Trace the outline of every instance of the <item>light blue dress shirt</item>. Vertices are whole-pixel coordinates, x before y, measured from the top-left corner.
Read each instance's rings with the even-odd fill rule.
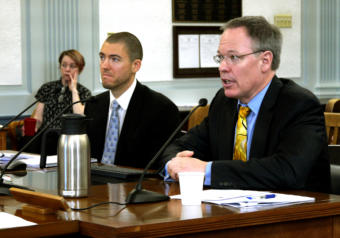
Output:
[[[247,117],[247,132],[248,136],[247,141],[247,159],[249,159],[250,148],[251,148],[253,134],[257,118],[263,99],[271,83],[271,82],[262,90],[247,104],[242,104],[239,100],[238,103],[238,109],[240,105],[241,106],[248,106],[251,110],[251,111]],[[205,178],[204,185],[211,185],[211,171],[212,161],[209,161],[207,165],[205,171]],[[170,176],[168,174],[167,169],[167,165],[166,163],[165,172],[165,180],[169,180]],[[236,131],[236,126],[235,129]]]

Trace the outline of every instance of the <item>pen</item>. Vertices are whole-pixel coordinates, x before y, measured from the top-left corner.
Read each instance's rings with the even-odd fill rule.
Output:
[[[245,197],[250,200],[257,199],[266,199],[275,198],[276,195],[274,194],[264,194],[266,195],[255,196],[251,196]]]

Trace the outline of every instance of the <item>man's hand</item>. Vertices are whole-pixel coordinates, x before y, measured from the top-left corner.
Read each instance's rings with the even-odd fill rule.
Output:
[[[198,159],[191,157],[195,154],[194,153],[193,151],[182,151],[177,154],[176,157],[173,158],[169,161],[167,169],[170,176],[174,179],[178,180],[178,173],[181,172],[201,172],[205,173],[205,169],[208,162],[202,161]]]

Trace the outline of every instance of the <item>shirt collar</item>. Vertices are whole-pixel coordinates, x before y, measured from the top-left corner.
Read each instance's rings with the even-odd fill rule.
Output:
[[[116,100],[121,108],[124,110],[127,110],[129,103],[135,89],[137,84],[137,80],[135,78],[134,80],[130,87],[117,99],[113,96],[112,92],[110,90],[110,106],[112,103],[112,101]]]
[[[238,106],[248,106],[250,108],[252,113],[258,114],[259,111],[264,97],[271,83],[271,80],[266,86],[266,87],[261,90],[247,105],[240,102],[240,100],[238,100]]]

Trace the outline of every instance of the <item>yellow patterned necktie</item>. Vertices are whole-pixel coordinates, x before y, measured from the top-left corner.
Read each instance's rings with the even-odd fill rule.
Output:
[[[237,123],[236,134],[236,138],[235,143],[233,160],[241,160],[245,162],[247,161],[247,121],[246,119],[250,111],[249,107],[240,106]]]

